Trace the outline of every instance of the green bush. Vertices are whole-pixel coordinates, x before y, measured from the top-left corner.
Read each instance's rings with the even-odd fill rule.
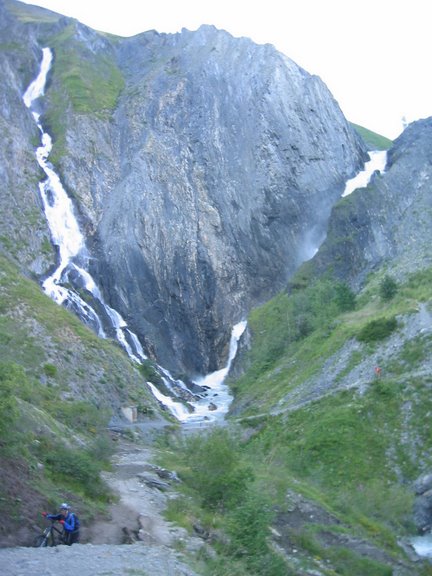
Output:
[[[138,367],[140,372],[146,380],[151,382],[154,384],[158,384],[162,383],[162,379],[160,375],[155,368],[152,362],[148,360],[144,360],[142,364]]]
[[[354,310],[356,303],[356,297],[353,291],[347,285],[343,283],[336,284],[335,293],[335,300],[340,311],[343,312]]]
[[[359,341],[367,343],[382,340],[388,337],[397,327],[397,322],[395,317],[387,319],[388,318],[381,318],[370,322],[364,326],[357,336],[357,338]]]
[[[15,426],[18,416],[18,409],[16,397],[16,390],[22,380],[25,376],[24,372],[20,367],[13,364],[0,363],[0,434],[1,442],[0,446],[7,445],[9,439],[14,437],[15,433]]]
[[[19,398],[28,401],[32,398],[32,388],[23,368],[15,363],[4,362],[0,362],[0,449],[10,452],[16,450],[21,451],[26,447],[23,441],[20,423]]]
[[[390,276],[386,275],[381,282],[379,286],[379,292],[382,300],[387,301],[391,300],[395,296],[397,292],[398,288],[396,281]]]
[[[103,433],[99,432],[92,443],[88,448],[88,452],[91,458],[101,463],[108,463],[110,459],[114,452],[114,448],[112,440],[107,432]]]
[[[59,400],[55,398],[51,398],[46,402],[45,407],[50,414],[68,427],[81,432],[89,433],[95,433],[97,430],[105,428],[109,418],[108,410],[99,408],[91,403],[84,401],[75,401]]]
[[[83,449],[71,449],[64,446],[56,446],[44,455],[45,464],[53,476],[61,479],[64,484],[69,485],[75,489],[78,488],[88,497],[100,500],[106,500],[108,495],[108,491],[100,476],[101,469],[98,463],[93,456]]]
[[[223,510],[240,502],[244,495],[249,484],[253,478],[252,470],[243,464],[237,444],[226,429],[216,428],[204,437],[196,435],[188,439],[186,450],[186,458],[189,469],[185,474],[188,485],[198,492],[204,507]]]
[[[249,490],[240,505],[231,511],[228,517],[228,530],[231,540],[231,550],[234,556],[251,555],[256,556],[267,552],[267,538],[269,534],[269,526],[272,520],[273,515],[270,507],[259,494]]]
[[[57,368],[55,365],[48,363],[43,366],[43,369],[46,376],[51,377],[55,377],[57,374]]]
[[[260,369],[267,369],[277,361],[287,350],[292,345],[303,340],[313,332],[317,330],[329,327],[340,314],[354,309],[356,304],[356,296],[346,284],[327,279],[322,279],[308,286],[294,290],[290,294],[280,293],[270,301],[252,312],[249,319],[249,324],[253,337],[254,346],[251,355],[252,362],[257,364]]]

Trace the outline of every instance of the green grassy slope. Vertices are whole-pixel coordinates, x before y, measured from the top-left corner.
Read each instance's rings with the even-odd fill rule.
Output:
[[[69,499],[77,505],[88,508],[88,517],[111,497],[98,476],[100,471],[107,464],[111,451],[111,444],[106,431],[111,417],[119,412],[122,406],[137,405],[141,421],[158,411],[157,403],[150,392],[141,369],[134,365],[116,343],[98,338],[73,315],[49,299],[34,282],[24,278],[8,259],[0,255],[0,459],[0,512],[4,520],[0,529],[0,538],[34,522],[38,502],[41,510]],[[28,508],[26,503],[30,498],[33,506]]]
[[[385,150],[389,149],[392,145],[392,140],[385,137],[369,130],[357,124],[351,123],[351,125],[359,134],[366,144],[369,150]]]

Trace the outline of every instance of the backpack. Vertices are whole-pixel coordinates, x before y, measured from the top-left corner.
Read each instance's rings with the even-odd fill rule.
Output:
[[[75,513],[71,512],[70,515],[74,520],[74,532],[79,530],[80,526],[80,522],[78,517]]]

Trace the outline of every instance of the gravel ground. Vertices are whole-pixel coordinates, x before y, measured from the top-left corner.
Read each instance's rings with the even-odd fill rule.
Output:
[[[148,546],[143,543],[129,545],[107,545],[78,544],[70,547],[66,546],[60,546],[53,548],[8,548],[0,550],[0,568],[3,576],[26,576],[38,574],[42,576],[58,576],[59,573],[67,575],[70,571],[81,576],[124,576],[128,575],[143,576],[198,576],[183,563],[179,556],[166,546]]]

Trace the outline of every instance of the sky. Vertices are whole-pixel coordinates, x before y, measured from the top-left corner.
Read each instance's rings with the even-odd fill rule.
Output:
[[[201,24],[211,24],[230,33],[236,37],[246,36],[258,44],[269,43],[310,73],[319,76],[326,84],[348,120],[392,139],[399,135],[406,124],[415,120],[432,116],[432,82],[431,78],[432,36],[430,29],[430,9],[428,0],[288,0],[43,0],[25,1],[29,4],[34,4],[74,18],[94,29],[123,36],[130,36],[149,30],[170,33],[180,32],[183,27],[195,31]]]

